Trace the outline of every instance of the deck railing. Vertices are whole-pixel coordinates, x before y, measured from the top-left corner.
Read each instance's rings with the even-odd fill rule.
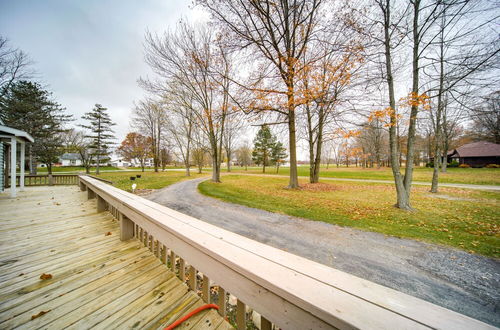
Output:
[[[78,184],[78,174],[57,174],[55,175],[25,175],[24,182],[24,186],[32,186],[55,185],[74,185]],[[10,183],[12,178],[9,176],[5,186],[6,188],[10,187]],[[20,186],[20,177],[18,174],[16,177],[16,186]]]
[[[80,189],[87,192],[88,198],[97,198],[97,211],[108,210],[120,223],[120,236],[122,240],[136,238],[146,246],[196,292],[201,286],[201,296],[206,303],[210,303],[210,288],[218,289],[219,314],[226,316],[227,294],[237,297],[236,310],[236,321],[238,329],[246,329],[246,304],[261,315],[261,329],[272,329],[272,324],[285,329],[354,329],[419,329],[423,328],[444,329],[480,329],[493,328],[486,324],[463,315],[416,298],[255,241],[204,222],[86,176],[79,176]]]

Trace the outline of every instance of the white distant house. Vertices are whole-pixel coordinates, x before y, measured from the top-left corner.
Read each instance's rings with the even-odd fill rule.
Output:
[[[140,163],[137,159],[133,159],[129,161],[122,158],[115,158],[110,161],[111,166],[116,167],[140,167]],[[154,163],[152,158],[147,158],[145,161],[144,166],[147,167],[151,167],[155,164]]]
[[[64,153],[60,158],[60,162],[62,166],[82,166],[82,161],[80,155],[77,153]]]

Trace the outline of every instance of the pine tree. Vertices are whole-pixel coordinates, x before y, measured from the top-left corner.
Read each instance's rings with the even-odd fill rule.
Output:
[[[110,147],[114,138],[113,131],[111,127],[115,125],[111,120],[107,111],[108,109],[99,104],[96,104],[92,111],[86,113],[82,118],[89,121],[89,125],[80,125],[80,126],[91,131],[86,137],[92,140],[90,147],[91,153],[96,161],[96,174],[99,174],[99,170],[100,164],[109,161]]]
[[[258,165],[262,164],[263,168],[263,173],[265,173],[265,168],[271,164],[271,159],[273,148],[276,143],[276,138],[272,134],[268,126],[267,125],[263,125],[258,132],[254,140],[254,149],[252,153],[252,158],[254,162]]]
[[[277,142],[272,146],[271,159],[272,163],[274,163],[276,167],[276,173],[278,173],[279,172],[279,168],[284,159],[288,157],[286,150],[281,142]]]
[[[43,89],[40,84],[28,81],[18,81],[5,88],[1,93],[0,104],[0,117],[6,125],[25,131],[34,137],[35,142],[29,145],[27,150],[31,174],[36,174],[36,163],[39,162],[46,164],[48,169],[48,173],[51,174],[52,164],[58,161],[58,157],[63,151],[61,148],[63,127],[64,123],[70,120],[71,116],[64,114],[64,108],[59,104],[51,99],[51,93]]]

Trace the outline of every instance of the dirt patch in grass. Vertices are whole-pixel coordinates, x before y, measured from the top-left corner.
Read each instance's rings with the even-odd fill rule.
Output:
[[[146,196],[150,194],[155,191],[157,190],[155,189],[137,189],[135,192],[136,195],[141,196]]]

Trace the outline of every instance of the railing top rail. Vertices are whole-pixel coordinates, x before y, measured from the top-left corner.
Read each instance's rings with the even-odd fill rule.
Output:
[[[66,177],[70,176],[71,177],[76,177],[80,175],[76,174],[52,174],[53,177],[61,177],[65,176]],[[47,177],[50,175],[48,174],[35,174],[37,175],[29,174],[25,174],[25,178],[30,177]],[[16,178],[19,178],[20,176],[20,174],[18,172],[16,175]],[[9,174],[9,178],[11,177]]]
[[[95,176],[87,174],[84,176],[87,176],[91,178],[95,179],[108,184],[113,185],[113,181],[108,180]]]
[[[197,268],[250,306],[263,313],[266,317],[280,326],[288,328],[302,328],[298,324],[302,321],[293,316],[298,311],[311,316],[304,328],[365,328],[376,329],[399,328],[415,329],[419,328],[488,329],[493,327],[463,315],[422,300],[309,260],[255,241],[191,217],[101,182],[89,176],[80,176],[80,180],[89,188],[133,221],[139,221],[142,226],[164,244],[174,244],[178,254]],[[280,304],[265,303],[268,296],[280,296]],[[256,285],[266,291],[257,293],[249,289]],[[241,282],[235,284],[235,279]]]

